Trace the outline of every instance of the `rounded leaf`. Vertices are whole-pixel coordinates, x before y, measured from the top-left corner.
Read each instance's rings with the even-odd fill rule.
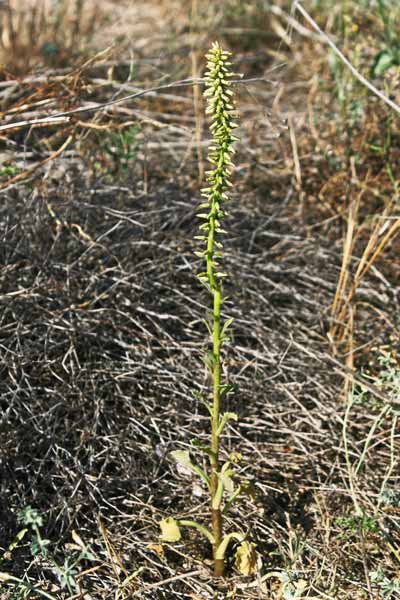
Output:
[[[166,519],[162,520],[159,524],[161,531],[160,540],[164,542],[175,542],[180,541],[181,537],[180,529],[177,521],[172,517],[167,517]]]

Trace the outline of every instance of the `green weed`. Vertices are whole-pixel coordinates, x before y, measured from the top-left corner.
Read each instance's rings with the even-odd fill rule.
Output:
[[[22,170],[21,168],[13,164],[4,164],[0,169],[0,178],[8,179],[9,178],[13,177],[23,171]]]
[[[336,519],[336,524],[341,528],[345,535],[352,534],[358,535],[361,531],[364,535],[372,533],[379,534],[380,532],[380,527],[378,522],[376,518],[365,513],[360,514],[362,515],[352,515],[347,517],[343,517]]]
[[[31,539],[30,549],[32,557],[39,557],[47,562],[53,574],[57,578],[61,590],[66,590],[71,595],[79,592],[79,586],[76,577],[79,572],[77,568],[82,561],[93,561],[97,560],[89,548],[84,545],[76,533],[73,540],[77,542],[77,551],[68,554],[61,565],[50,552],[51,541],[43,538],[40,529],[43,525],[43,517],[38,511],[30,506],[26,506],[19,514],[17,518],[22,528],[17,534],[5,553],[0,559],[0,566],[11,559],[14,552],[26,537],[30,535]],[[0,572],[0,583],[10,584],[16,587],[15,599],[26,598],[32,593],[51,600],[55,600],[54,597],[30,582],[29,578],[20,579],[5,572]]]
[[[395,24],[396,21],[392,19],[387,2],[383,0],[377,0],[378,11],[383,27],[383,33],[382,40],[383,49],[378,52],[374,59],[370,73],[372,78],[382,77],[386,71],[394,67],[400,66],[400,43],[397,28]]]
[[[369,574],[372,583],[376,585],[380,589],[381,597],[386,600],[390,600],[394,598],[398,598],[400,594],[400,578],[395,578],[389,579],[385,574],[380,566],[376,571],[371,571]]]
[[[103,142],[102,147],[105,153],[113,160],[120,170],[125,171],[132,167],[132,163],[136,160],[137,153],[140,145],[140,141],[137,136],[141,132],[141,128],[139,124],[135,123],[128,128],[122,131],[114,132],[109,133]]]

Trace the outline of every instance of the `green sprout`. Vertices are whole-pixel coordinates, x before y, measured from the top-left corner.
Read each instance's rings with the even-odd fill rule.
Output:
[[[50,540],[42,539],[40,529],[43,525],[43,517],[37,510],[28,505],[17,514],[17,520],[24,527],[17,534],[5,553],[0,558],[0,566],[11,559],[14,551],[21,543],[29,532],[33,535],[30,550],[33,557],[38,556],[47,561],[57,578],[61,589],[67,589],[70,596],[79,590],[79,584],[77,576],[79,572],[78,565],[85,560],[95,561],[97,559],[91,551],[89,547],[85,546],[77,533],[73,532],[72,537],[78,552],[69,553],[64,559],[63,565],[58,563],[49,550]],[[57,600],[54,596],[41,589],[25,578],[21,579],[9,573],[0,571],[0,598],[4,598],[1,592],[8,585],[16,587],[19,598],[28,597],[31,591],[35,593],[35,597],[39,596],[51,600]]]
[[[223,379],[221,347],[232,322],[231,318],[224,320],[222,316],[222,306],[224,301],[222,283],[226,276],[219,264],[223,256],[221,238],[224,233],[221,223],[226,215],[225,205],[228,200],[227,192],[231,186],[230,178],[233,165],[231,157],[234,152],[233,143],[238,139],[232,134],[237,125],[230,80],[234,74],[230,72],[229,52],[222,50],[218,43],[214,43],[207,55],[207,70],[205,78],[207,105],[206,113],[211,115],[212,122],[210,127],[213,138],[208,157],[213,169],[207,172],[208,186],[201,190],[205,199],[200,205],[199,217],[204,221],[200,226],[200,235],[196,236],[203,248],[195,254],[204,260],[205,270],[197,276],[212,296],[213,307],[211,320],[205,322],[211,339],[211,347],[202,357],[212,380],[212,403],[204,402],[210,415],[211,429],[211,442],[209,446],[202,445],[198,439],[192,441],[193,447],[207,455],[209,462],[209,473],[192,461],[189,451],[179,450],[172,453],[173,458],[180,464],[200,477],[209,491],[211,500],[211,529],[195,521],[179,520],[169,517],[160,522],[161,540],[167,542],[179,541],[181,537],[179,526],[193,527],[205,536],[213,546],[214,575],[218,577],[224,574],[226,552],[231,542],[236,541],[238,545],[236,560],[239,570],[246,575],[254,571],[257,562],[254,545],[245,541],[243,534],[234,532],[223,535],[223,517],[242,492],[251,493],[248,482],[236,486],[234,464],[237,460],[237,453],[222,464],[220,458],[220,438],[227,423],[231,420],[237,421],[237,415],[231,411],[222,413],[221,406],[223,399],[232,389]]]

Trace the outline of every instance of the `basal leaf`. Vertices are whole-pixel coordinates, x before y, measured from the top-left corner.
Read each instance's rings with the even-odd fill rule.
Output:
[[[247,541],[242,541],[238,547],[235,554],[235,567],[241,574],[246,576],[255,574],[257,570],[258,557],[255,544]]]
[[[181,538],[181,534],[178,523],[173,517],[167,517],[166,519],[162,520],[159,524],[161,531],[160,540],[164,542],[178,542]]]

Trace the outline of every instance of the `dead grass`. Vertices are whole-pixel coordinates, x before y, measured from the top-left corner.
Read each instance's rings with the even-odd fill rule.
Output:
[[[107,598],[272,598],[325,598],[330,599],[393,598],[370,575],[380,567],[390,581],[399,576],[399,508],[395,501],[381,502],[382,484],[388,491],[398,489],[398,397],[391,398],[379,380],[378,355],[399,352],[399,207],[396,183],[399,148],[398,124],[378,101],[352,88],[353,99],[362,96],[362,111],[350,127],[338,102],[325,48],[290,12],[286,3],[275,2],[265,14],[258,5],[229,2],[224,10],[211,3],[154,2],[105,4],[92,31],[89,2],[85,4],[77,39],[88,56],[73,52],[74,16],[63,16],[64,64],[45,65],[36,46],[25,64],[29,19],[44,37],[39,8],[11,26],[3,12],[3,48],[16,50],[0,83],[2,126],[84,107],[89,109],[59,123],[23,126],[2,131],[0,286],[0,448],[0,556],[18,531],[16,513],[29,503],[45,515],[44,533],[59,559],[73,551],[73,530],[90,546],[96,560],[79,563],[77,598]],[[178,473],[167,453],[204,434],[208,419],[191,392],[206,390],[199,357],[204,343],[203,320],[205,297],[197,282],[192,240],[197,231],[196,211],[206,138],[199,100],[191,85],[162,90],[102,109],[99,104],[201,72],[202,53],[216,36],[235,51],[235,70],[258,80],[239,85],[241,126],[227,249],[229,314],[235,318],[232,344],[227,350],[228,377],[238,387],[229,407],[239,413],[239,423],[228,428],[224,446],[242,451],[241,472],[255,484],[255,493],[231,517],[257,544],[263,563],[257,578],[242,579],[231,568],[225,582],[214,582],[209,571],[209,551],[196,536],[172,546],[157,544],[157,521],[172,512],[182,517],[192,514],[208,519],[206,495],[189,477]],[[27,537],[1,565],[1,570],[26,577],[59,598],[67,598],[48,561],[31,557]],[[373,51],[364,45],[380,21],[357,12],[357,25],[369,28],[361,43],[359,67],[366,69]],[[314,15],[339,39],[338,8],[328,17],[317,10]],[[354,385],[364,400],[350,406],[346,400]],[[389,130],[392,142],[383,152],[382,148]],[[385,403],[392,408],[378,420]],[[105,52],[118,34],[122,40]]]

